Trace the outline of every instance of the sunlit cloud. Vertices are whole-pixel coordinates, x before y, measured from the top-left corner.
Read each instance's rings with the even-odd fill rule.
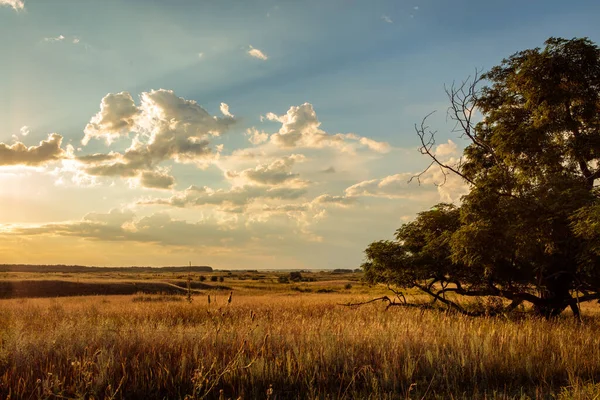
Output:
[[[66,152],[61,147],[63,137],[58,134],[54,133],[49,135],[47,140],[42,141],[36,146],[27,146],[21,142],[16,142],[11,145],[0,143],[0,166],[15,165],[40,166],[52,162],[61,160],[66,156]]]
[[[60,42],[64,40],[65,40],[66,37],[62,34],[56,37],[47,37],[42,40],[45,42]]]
[[[382,15],[381,18],[383,21],[390,24],[394,22],[393,21],[390,17],[386,15]]]
[[[16,11],[21,11],[25,9],[25,5],[23,1],[21,0],[0,0],[0,6],[7,6],[11,7]]]
[[[222,211],[237,213],[244,212],[247,206],[258,199],[265,200],[294,200],[299,198],[306,194],[306,189],[302,188],[286,187],[248,186],[237,187],[230,189],[214,189],[207,187],[191,186],[183,191],[179,192],[167,199],[161,198],[154,198],[141,200],[136,204],[141,205],[166,205],[181,208],[193,208],[207,206],[215,206]]]
[[[75,36],[68,37],[64,35],[61,34],[55,37],[46,37],[42,39],[42,42],[49,43],[56,43],[60,42],[69,43],[76,45],[78,45],[82,43],[80,38]],[[84,43],[84,47],[89,48],[89,45],[85,44]]]
[[[276,186],[283,185],[299,187],[305,186],[308,182],[299,179],[299,174],[291,172],[293,167],[296,163],[305,161],[306,157],[299,154],[292,154],[292,155],[277,159],[270,163],[266,164],[261,164],[255,167],[244,170],[240,172],[232,171],[226,171],[225,176],[234,182],[239,186],[250,185],[257,185]]]
[[[468,192],[468,186],[460,176],[442,169],[435,164],[424,171],[399,173],[379,178],[362,181],[346,188],[345,195],[349,197],[374,197],[392,199],[411,199],[423,197],[433,200],[430,195],[437,192],[438,200],[446,202],[458,202],[462,196]],[[456,165],[458,161],[458,147],[453,141],[449,140],[435,147],[434,153],[440,161],[449,165]]]
[[[269,137],[269,134],[263,131],[259,131],[257,128],[253,127],[246,130],[246,134],[248,137],[249,142],[255,145],[257,145],[263,143],[267,141]]]
[[[118,140],[132,137],[130,147],[123,152],[98,153],[76,158],[87,175],[110,177],[136,178],[143,187],[164,189],[171,188],[175,183],[174,178],[161,170],[160,164],[169,161],[201,165],[212,157],[217,157],[224,147],[220,145],[210,148],[210,139],[219,136],[228,130],[235,120],[226,103],[221,103],[222,118],[212,116],[203,108],[194,101],[176,96],[173,91],[160,89],[141,93],[140,104],[136,105],[131,95],[127,92],[106,95],[102,100],[99,113],[93,116],[84,131],[83,146],[87,145],[92,139],[103,140],[109,145]]]
[[[224,103],[221,103],[220,106],[220,110],[223,115],[227,117],[233,118],[234,116],[234,115],[230,113],[228,104]]]
[[[247,53],[251,56],[255,58],[263,60],[267,60],[268,58],[268,56],[260,50],[253,47],[254,46],[249,46],[250,48]]]
[[[270,142],[281,148],[324,148],[328,147],[335,148],[346,153],[354,153],[358,147],[363,147],[379,153],[387,153],[390,149],[389,143],[384,142],[380,142],[351,133],[345,134],[340,133],[336,134],[330,134],[320,129],[321,124],[311,103],[305,103],[299,106],[294,106],[289,109],[286,114],[280,115],[273,113],[267,113],[263,119],[280,122],[282,125],[279,131],[270,136]]]

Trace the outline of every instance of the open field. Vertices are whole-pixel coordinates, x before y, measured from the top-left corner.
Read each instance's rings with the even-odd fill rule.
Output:
[[[431,311],[396,308],[385,311],[381,302],[351,309],[337,304],[371,298],[386,291],[382,288],[370,288],[359,282],[359,274],[303,273],[314,280],[309,282],[278,283],[278,273],[212,273],[206,274],[203,282],[198,274],[193,276],[193,302],[187,303],[184,290],[176,293],[0,299],[0,398],[20,399],[87,398],[143,399],[148,398],[230,398],[234,399],[359,398],[531,398],[592,399],[600,393],[600,347],[600,321],[594,316],[596,305],[586,308],[584,324],[576,324],[566,312],[564,318],[552,322],[529,318],[471,318]],[[186,287],[185,275],[137,276],[118,275],[32,276],[8,273],[3,283],[26,282],[33,286],[45,280],[60,289],[66,283],[117,285],[132,281]],[[225,277],[213,283],[212,276]],[[233,290],[231,304],[226,300]]]

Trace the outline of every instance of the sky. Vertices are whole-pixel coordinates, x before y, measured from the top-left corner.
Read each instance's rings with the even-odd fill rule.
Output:
[[[396,229],[439,202],[458,202],[467,189],[457,178],[438,186],[443,180],[438,170],[427,171],[420,184],[408,180],[428,166],[428,159],[418,152],[419,142],[413,126],[434,110],[428,124],[438,132],[436,155],[447,160],[457,159],[464,145],[446,118],[447,100],[443,86],[469,78],[476,69],[487,70],[517,51],[541,46],[548,37],[585,37],[600,43],[600,3],[596,0],[473,1],[469,0],[118,0],[0,0],[0,263],[57,264],[120,266],[208,265],[220,269],[303,269],[358,268],[364,259],[364,249],[375,240],[392,239]]]

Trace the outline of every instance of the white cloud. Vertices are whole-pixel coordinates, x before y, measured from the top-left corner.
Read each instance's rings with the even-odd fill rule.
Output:
[[[224,116],[233,118],[234,116],[234,115],[230,113],[228,104],[224,103],[221,103],[220,106],[220,110],[221,112]]]
[[[277,187],[271,188],[264,186],[248,186],[236,187],[228,190],[222,189],[215,190],[208,187],[191,186],[183,191],[178,193],[167,199],[152,199],[142,200],[137,204],[144,205],[166,205],[174,207],[185,208],[208,206],[215,206],[222,211],[238,213],[244,211],[249,204],[258,199],[264,199],[279,200],[283,199],[288,200],[298,199],[306,193],[305,189],[299,188]]]
[[[194,101],[178,97],[170,90],[159,89],[141,93],[139,107],[128,92],[109,94],[103,98],[99,111],[85,128],[85,136],[82,142],[85,146],[92,139],[105,139],[108,144],[119,138],[134,134],[130,147],[123,153],[116,152],[97,154],[79,157],[78,160],[87,174],[95,176],[118,176],[128,178],[139,177],[142,185],[155,188],[167,188],[172,186],[174,182],[170,176],[165,176],[159,169],[159,163],[166,161],[174,161],[180,163],[195,163],[200,166],[212,157],[217,157],[223,146],[216,146],[214,152],[210,147],[210,138],[224,133],[235,121],[226,104],[220,106],[226,117],[222,118],[212,116],[203,108]]]
[[[362,137],[357,140],[361,143],[361,144],[370,149],[376,152],[381,153],[388,153],[390,150],[390,146],[388,143],[384,142],[378,142],[374,140],[364,137]]]
[[[19,11],[24,10],[25,5],[23,1],[21,0],[0,0],[0,6],[7,6],[12,7],[15,11]]]
[[[280,148],[292,148],[296,147],[307,148],[320,148],[331,147],[347,153],[353,153],[357,147],[361,146],[377,152],[383,153],[388,152],[390,148],[389,144],[384,142],[380,142],[353,134],[329,134],[320,129],[321,122],[320,122],[311,103],[305,103],[299,106],[292,106],[284,115],[277,115],[273,113],[267,113],[264,118],[271,121],[279,121],[282,125],[278,132],[270,136],[270,141]]]
[[[262,60],[267,60],[268,58],[268,56],[262,52],[262,51],[251,46],[247,53],[251,56]]]
[[[437,192],[440,201],[449,202],[458,202],[462,196],[468,193],[469,189],[468,185],[457,175],[450,173],[445,176],[441,169],[437,166],[433,166],[426,172],[420,175],[419,180],[415,178],[409,183],[410,179],[417,176],[415,173],[403,173],[392,175],[379,179],[374,179],[363,181],[349,187],[345,191],[345,195],[349,197],[374,197],[392,199],[413,199],[421,197],[429,199],[431,194]],[[455,158],[448,161],[451,164],[456,162]]]
[[[414,174],[410,173],[402,173],[400,174],[391,175],[380,179],[375,179],[363,181],[347,188],[345,191],[346,196],[353,197],[363,196],[372,197],[380,197],[393,199],[414,197],[415,191],[420,187],[415,183],[409,185],[408,182]]]
[[[0,166],[17,165],[38,166],[63,159],[66,155],[65,151],[61,147],[63,137],[58,134],[54,133],[49,135],[47,140],[41,141],[38,146],[32,146],[28,147],[21,142],[17,142],[11,145],[0,143]]]
[[[267,141],[269,137],[269,134],[263,131],[259,131],[257,128],[253,127],[246,130],[246,134],[249,138],[248,139],[252,144],[257,145],[263,143]]]
[[[100,106],[100,110],[91,120],[87,125],[84,130],[85,135],[82,141],[82,145],[87,145],[92,138],[104,138],[108,145],[121,136],[126,135],[133,130],[140,111],[136,105],[130,93],[126,92],[121,92],[114,94],[107,94],[102,100]]]
[[[378,179],[365,180],[349,187],[345,191],[346,196],[355,197],[376,197],[392,199],[415,198],[437,190],[440,201],[453,202],[459,201],[462,195],[468,193],[469,187],[458,175],[451,173],[444,173],[437,165],[433,165],[425,172],[420,174],[414,173],[402,173],[388,176]],[[440,161],[449,165],[457,165],[458,147],[451,139],[446,142],[436,146],[433,152]]]
[[[385,22],[390,24],[394,22],[393,21],[390,17],[386,15],[382,15],[381,19]]]
[[[57,43],[59,42],[70,43],[74,45],[78,45],[81,43],[87,50],[91,47],[87,44],[82,43],[80,38],[76,36],[66,36],[61,34],[55,37],[46,37],[42,39],[42,42],[49,43]]]
[[[327,194],[323,194],[313,199],[312,204],[322,204],[344,206],[348,206],[356,203],[356,199],[352,197],[344,196],[336,196]]]
[[[64,40],[65,38],[65,36],[61,34],[62,35],[60,35],[56,37],[47,37],[43,39],[43,41],[48,42],[59,42]]]
[[[204,53],[203,52],[199,52],[198,54],[198,58],[202,58],[204,55]]]
[[[27,136],[30,132],[29,128],[28,126],[24,126],[20,128],[20,134],[23,136]]]
[[[290,172],[295,163],[305,161],[305,156],[297,154],[292,155],[276,160],[268,164],[259,165],[254,168],[244,170],[238,173],[233,171],[226,171],[225,176],[229,179],[239,182],[237,186],[252,185],[258,185],[275,186],[285,184],[289,186],[302,187],[308,183],[299,179],[299,174]]]
[[[442,158],[446,158],[457,155],[457,147],[456,143],[449,139],[446,143],[443,143],[437,146],[435,150],[435,156]]]

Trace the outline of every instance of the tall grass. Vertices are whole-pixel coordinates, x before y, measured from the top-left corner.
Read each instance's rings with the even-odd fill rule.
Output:
[[[246,399],[321,398],[547,398],[555,395],[561,398],[592,398],[599,390],[592,382],[600,382],[600,323],[593,318],[580,325],[566,318],[558,321],[472,318],[406,309],[390,309],[386,313],[378,303],[352,310],[335,304],[350,299],[341,295],[302,294],[293,296],[237,296],[229,306],[223,294],[209,305],[197,298],[190,305],[186,302],[132,301],[132,297],[8,300],[0,301],[0,398],[114,398],[119,399],[174,398],[242,398]]]

